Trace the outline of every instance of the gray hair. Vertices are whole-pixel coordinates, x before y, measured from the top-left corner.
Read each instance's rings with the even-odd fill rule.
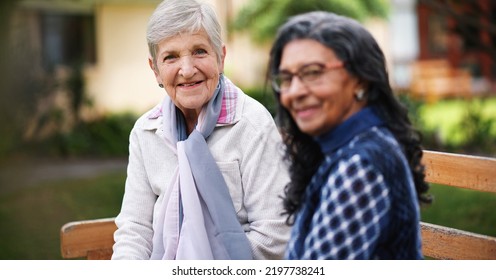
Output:
[[[205,30],[216,54],[218,62],[221,63],[222,53],[222,48],[223,44],[221,34],[221,27],[214,9],[207,3],[194,0],[163,0],[157,7],[149,19],[147,30],[147,41],[150,54],[153,59],[154,64],[156,64],[157,46],[162,40],[170,38],[182,33],[193,33],[201,30]]]

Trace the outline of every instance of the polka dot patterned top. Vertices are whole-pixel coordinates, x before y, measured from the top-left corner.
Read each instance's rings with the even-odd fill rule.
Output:
[[[406,161],[397,142],[371,108],[366,108],[353,116],[331,132],[316,139],[325,154],[325,159],[307,188],[301,209],[297,214],[291,237],[286,254],[286,259],[422,259],[419,220],[419,209],[413,180]]]

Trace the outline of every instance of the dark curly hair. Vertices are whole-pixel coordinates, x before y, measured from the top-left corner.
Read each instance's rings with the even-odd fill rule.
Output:
[[[291,18],[283,25],[279,29],[271,50],[267,77],[269,81],[274,74],[278,73],[283,49],[290,41],[301,39],[312,39],[333,50],[339,59],[345,63],[345,67],[349,74],[358,78],[366,87],[367,106],[374,106],[377,112],[399,143],[408,161],[413,176],[419,203],[431,203],[431,198],[426,194],[430,186],[425,181],[424,167],[421,162],[422,155],[421,140],[421,134],[412,125],[409,119],[407,108],[401,104],[393,93],[389,81],[384,54],[371,34],[360,24],[355,20],[328,12],[318,11],[298,15]],[[288,224],[292,224],[294,215],[300,208],[306,187],[324,158],[319,146],[312,137],[302,132],[298,127],[288,111],[281,105],[279,92],[273,90],[278,104],[277,109],[276,120],[282,134],[285,147],[285,159],[289,161],[291,181],[285,188],[284,206]]]

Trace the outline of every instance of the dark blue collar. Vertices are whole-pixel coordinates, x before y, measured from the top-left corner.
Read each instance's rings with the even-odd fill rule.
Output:
[[[384,123],[374,111],[371,107],[366,107],[353,115],[342,123],[328,132],[314,138],[320,146],[323,153],[326,154],[333,152],[347,143],[358,134],[367,130],[372,127],[384,125]]]

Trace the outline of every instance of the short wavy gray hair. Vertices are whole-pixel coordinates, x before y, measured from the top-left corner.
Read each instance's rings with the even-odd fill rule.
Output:
[[[162,40],[170,38],[182,33],[193,33],[201,30],[205,30],[216,54],[218,62],[221,63],[223,53],[222,48],[223,44],[221,34],[221,27],[214,9],[210,4],[195,0],[163,0],[157,7],[149,19],[147,30],[147,41],[150,54],[153,59],[153,63],[156,64],[157,46]]]

